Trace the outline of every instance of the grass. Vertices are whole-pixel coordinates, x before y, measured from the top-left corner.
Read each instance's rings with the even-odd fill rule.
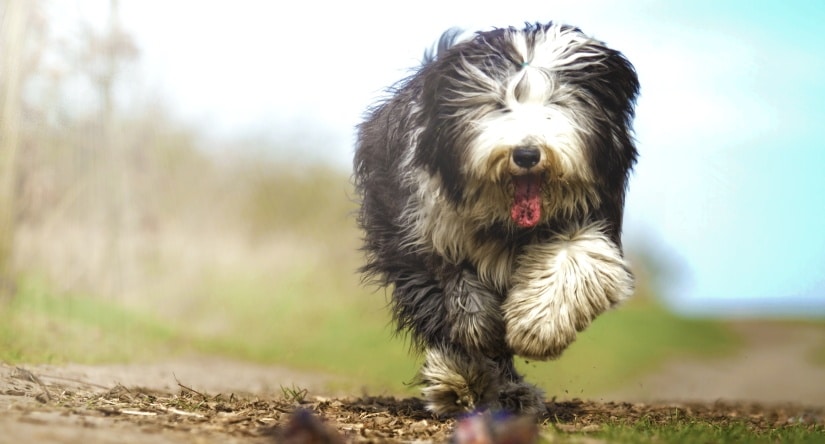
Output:
[[[358,297],[342,297],[343,289],[349,285],[355,287],[356,283],[318,278],[313,272],[303,269],[274,280],[261,276],[216,276],[206,284],[202,294],[201,309],[208,313],[218,310],[232,321],[218,334],[212,333],[204,344],[204,352],[217,353],[261,362],[286,364],[300,369],[313,370],[347,376],[375,389],[397,392],[404,389],[403,381],[411,378],[415,370],[415,363],[406,355],[406,348],[401,340],[392,338],[381,296],[360,290],[352,289]]]
[[[21,278],[17,296],[6,304],[0,316],[0,360],[12,362],[79,362],[84,363],[137,361],[190,352],[218,355],[338,375],[355,382],[353,387],[338,387],[345,389],[366,389],[382,393],[413,394],[418,390],[409,386],[419,364],[417,356],[409,354],[407,342],[392,333],[383,293],[360,288],[356,275],[344,272],[320,275],[318,271],[334,269],[334,264],[322,261],[312,264],[296,264],[277,276],[229,271],[208,273],[183,312],[170,309],[172,301],[148,298],[142,309],[83,294],[59,294],[42,278],[27,276]],[[738,341],[720,322],[680,318],[651,300],[642,298],[600,317],[558,361],[518,363],[529,379],[544,388],[549,396],[586,397],[610,389],[672,357],[684,355],[713,356],[734,350]]]
[[[84,295],[56,293],[42,278],[27,276],[19,280],[17,294],[8,301],[0,302],[0,360],[10,362],[43,363],[60,363],[64,362],[97,363],[147,359],[161,352],[169,353],[181,349],[186,342],[176,330],[153,315],[126,309],[119,304]]]
[[[825,366],[825,343],[818,348],[813,351],[811,359],[814,364],[822,366]]]
[[[813,364],[825,367],[825,321],[821,320],[816,321],[814,320],[809,320],[804,322],[806,324],[818,328],[822,334],[820,341],[818,346],[814,347],[810,354],[810,360]]]
[[[546,428],[545,442],[599,442],[622,443],[790,443],[821,443],[825,438],[825,428],[821,425],[795,424],[770,428],[757,428],[743,421],[733,421],[723,424],[716,424],[693,420],[682,420],[676,419],[666,424],[656,423],[644,419],[633,423],[626,423],[618,421],[610,421],[598,427],[596,432],[568,433],[557,430],[551,426]]]

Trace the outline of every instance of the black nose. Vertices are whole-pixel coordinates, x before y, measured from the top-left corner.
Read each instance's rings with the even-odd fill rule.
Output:
[[[517,166],[524,168],[530,168],[538,164],[541,158],[541,154],[538,148],[531,146],[527,146],[525,147],[518,147],[513,150],[512,155],[512,159]]]

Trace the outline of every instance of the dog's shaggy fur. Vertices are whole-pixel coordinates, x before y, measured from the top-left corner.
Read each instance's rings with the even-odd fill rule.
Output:
[[[366,276],[392,289],[392,309],[399,331],[407,331],[426,358],[419,375],[429,410],[447,416],[484,407],[538,415],[544,408],[542,393],[515,372],[513,355],[536,359],[556,358],[595,317],[633,293],[633,278],[623,257],[620,237],[626,184],[637,155],[631,128],[639,86],[634,68],[623,55],[571,26],[551,24],[482,31],[463,41],[451,30],[443,35],[435,52],[427,54],[420,69],[393,89],[391,98],[371,109],[359,129],[353,179],[362,204],[357,220],[365,232]]]

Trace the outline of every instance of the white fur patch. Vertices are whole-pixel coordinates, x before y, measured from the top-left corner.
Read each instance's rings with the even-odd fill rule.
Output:
[[[479,356],[475,359],[444,349],[434,347],[427,349],[424,363],[420,371],[419,377],[425,384],[422,394],[426,401],[427,409],[439,415],[454,415],[473,411],[477,406],[484,405],[490,407],[498,406],[499,384],[499,374],[495,365],[492,360]]]
[[[577,331],[585,329],[597,315],[631,295],[633,291],[633,278],[618,247],[608,238],[603,223],[595,223],[582,227],[574,227],[565,232],[558,233],[545,243],[528,245],[519,257],[512,277],[513,285],[502,307],[504,314],[507,344],[519,355],[535,359],[545,359],[557,357],[575,339]]]
[[[503,409],[512,413],[527,415],[539,415],[547,411],[543,399],[544,393],[537,387],[518,378],[514,379],[502,373],[502,367],[489,358],[477,354],[469,355],[438,347],[433,347],[426,350],[425,361],[419,373],[420,382],[425,384],[422,394],[425,399],[427,410],[441,416],[450,416],[464,414],[480,407],[494,411]]]
[[[534,145],[542,151],[542,162],[546,163],[553,158],[559,171],[550,171],[554,175],[560,175],[569,180],[590,181],[592,176],[585,154],[584,142],[581,138],[582,130],[575,125],[576,120],[570,110],[562,107],[532,103],[516,103],[506,112],[492,112],[476,123],[476,136],[470,144],[466,172],[475,179],[499,180],[499,177],[490,177],[491,173],[499,175],[504,168],[496,168],[493,164],[497,162],[509,162],[511,150],[528,142]]]
[[[476,266],[479,280],[490,287],[502,290],[508,286],[513,262],[513,252],[510,246],[495,239],[484,241],[474,235],[476,230],[496,220],[496,216],[503,218],[509,217],[507,203],[507,197],[503,194],[496,198],[483,199],[476,205],[464,212],[454,207],[441,192],[441,184],[439,178],[430,176],[423,168],[410,175],[409,185],[418,191],[409,198],[402,216],[403,224],[406,228],[404,247],[423,252],[435,252],[450,264],[459,264],[468,259]],[[491,188],[498,193],[505,193],[501,186]]]
[[[476,97],[486,97],[491,104],[497,97],[504,108],[487,113],[475,122],[475,139],[471,142],[465,172],[478,179],[490,177],[491,173],[499,173],[503,170],[491,164],[508,159],[510,150],[528,142],[543,150],[542,161],[546,162],[552,158],[557,162],[551,174],[563,176],[567,180],[592,182],[592,173],[586,160],[584,142],[580,136],[589,130],[580,126],[584,119],[577,115],[575,103],[570,100],[572,92],[568,86],[558,82],[557,71],[582,70],[592,63],[601,63],[604,53],[601,45],[594,45],[594,41],[572,30],[564,30],[559,26],[553,26],[544,33],[538,34],[534,46],[527,42],[527,36],[522,32],[515,32],[510,37],[512,45],[521,56],[523,66],[505,81],[486,78],[483,73],[471,71],[471,67],[463,68],[485,87],[475,89]],[[486,95],[479,92],[489,90]]]
[[[404,247],[426,253],[435,252],[449,263],[458,264],[468,260],[476,267],[479,281],[502,292],[511,286],[515,252],[510,245],[496,238],[485,238],[475,234],[481,229],[493,223],[509,223],[512,196],[503,185],[487,182],[476,182],[472,185],[480,187],[480,198],[472,204],[458,209],[449,202],[441,190],[441,180],[422,169],[416,169],[408,177],[406,183],[416,191],[409,199],[402,214],[402,224],[405,228],[405,240]],[[580,183],[565,183],[556,181],[545,185],[542,213],[544,220],[559,217],[569,218],[578,213],[586,212],[591,206],[599,203],[598,196],[592,188]]]
[[[538,36],[530,58],[525,61],[531,66],[538,66],[551,71],[568,70],[580,70],[593,63],[593,57],[599,58],[606,55],[604,47],[595,40],[575,31],[571,27],[565,30],[560,24],[550,27],[543,35]],[[525,34],[521,34],[523,39]]]
[[[403,222],[402,226],[406,227],[404,247],[420,251],[428,251],[435,250],[440,255],[452,263],[458,263],[463,259],[462,254],[465,249],[463,241],[468,237],[460,218],[441,191],[441,181],[424,170],[419,168],[409,175],[408,184],[416,190],[410,197],[401,216]]]

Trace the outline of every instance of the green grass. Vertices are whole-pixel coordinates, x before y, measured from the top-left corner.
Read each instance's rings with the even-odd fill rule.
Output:
[[[419,358],[409,353],[405,339],[393,336],[384,293],[361,288],[354,273],[318,273],[335,268],[335,257],[312,264],[296,264],[278,276],[232,271],[210,273],[195,292],[185,313],[165,314],[163,298],[148,302],[145,310],[130,308],[94,296],[56,293],[45,280],[29,276],[21,279],[17,295],[0,314],[0,360],[15,362],[82,362],[86,363],[156,359],[188,352],[218,355],[339,375],[354,382],[348,389],[366,388],[374,392],[412,394],[418,390],[409,386],[419,364]],[[558,361],[518,363],[529,379],[546,389],[548,396],[585,397],[613,388],[672,357],[685,355],[716,356],[736,348],[737,340],[720,322],[679,318],[648,299],[641,298],[598,318]]]
[[[403,341],[392,337],[382,295],[356,289],[356,282],[339,281],[335,279],[319,279],[312,269],[297,269],[285,276],[275,279],[264,276],[216,276],[205,285],[200,309],[207,313],[218,310],[233,321],[218,334],[213,334],[204,342],[202,351],[232,356],[261,362],[285,364],[301,369],[314,370],[347,376],[356,381],[363,381],[364,386],[397,392],[404,389],[403,381],[411,379],[415,371],[415,363],[407,354]],[[348,293],[341,290],[350,287]]]
[[[817,328],[818,328],[821,333],[819,344],[812,349],[809,359],[814,365],[825,366],[825,320],[806,320],[803,324]]]
[[[599,426],[598,431],[587,433],[567,433],[556,430],[554,426],[546,426],[544,436],[546,442],[599,442],[622,443],[787,443],[825,443],[825,429],[822,425],[796,424],[770,428],[758,428],[741,421],[734,421],[722,424],[714,424],[705,422],[677,419],[666,424],[642,420],[632,423],[625,423],[618,421],[611,421]]]
[[[43,363],[59,363],[63,362],[96,363],[147,359],[162,351],[168,353],[182,349],[187,341],[173,328],[152,315],[132,310],[128,310],[116,303],[89,296],[76,294],[58,294],[41,278],[27,276],[18,280],[17,293],[9,300],[0,302],[0,360],[10,362]]]
[[[814,364],[822,366],[825,366],[825,343],[818,348],[813,351],[811,359]]]

